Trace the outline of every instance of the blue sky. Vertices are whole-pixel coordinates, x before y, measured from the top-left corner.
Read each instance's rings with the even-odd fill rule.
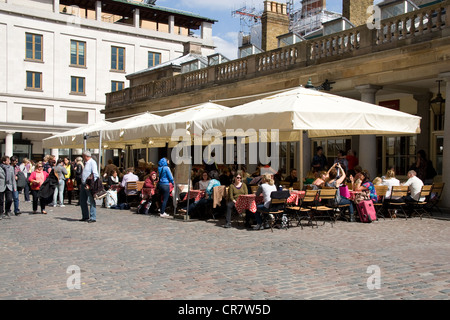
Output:
[[[232,16],[232,12],[245,6],[248,8],[254,8],[262,13],[264,0],[212,0],[157,0],[156,5],[182,10],[198,14],[212,19],[219,20],[213,26],[213,32],[214,42],[217,47],[216,51],[220,52],[230,59],[235,59],[237,55],[238,34],[241,28],[240,19]],[[327,10],[342,13],[342,0],[327,0]],[[295,0],[295,9],[300,9],[300,0]],[[280,3],[286,3],[282,0],[279,0]]]

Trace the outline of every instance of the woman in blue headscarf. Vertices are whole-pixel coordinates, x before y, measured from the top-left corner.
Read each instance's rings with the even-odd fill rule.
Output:
[[[160,193],[162,197],[162,204],[160,214],[161,217],[170,217],[165,211],[170,194],[170,184],[174,185],[173,176],[168,166],[169,160],[163,157],[158,163],[159,186]]]

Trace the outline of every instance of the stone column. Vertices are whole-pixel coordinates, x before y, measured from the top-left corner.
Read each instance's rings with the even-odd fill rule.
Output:
[[[59,157],[59,149],[51,149],[51,155],[54,155],[55,156],[55,160],[57,161]]]
[[[428,93],[424,94],[414,94],[413,96],[417,103],[417,114],[422,118],[421,123],[421,134],[418,135],[417,140],[417,151],[422,150],[426,151],[427,156],[430,157],[430,101],[432,98],[432,93]]]
[[[96,1],[95,5],[96,15],[96,19],[97,21],[101,21],[102,11],[102,2],[100,1]]]
[[[450,168],[445,164],[448,164],[450,159],[450,72],[446,72],[439,75],[446,83],[445,96],[446,101],[445,108],[444,133],[444,138],[443,167],[442,181],[445,185],[441,199],[442,199],[442,206],[450,209]]]
[[[371,181],[375,178],[377,174],[376,161],[377,156],[376,135],[360,135],[359,156],[359,163],[362,168],[370,173]],[[376,102],[376,93],[383,88],[379,86],[369,85],[362,85],[355,88],[361,93],[361,101],[373,104],[377,103]]]
[[[170,34],[174,34],[175,32],[175,17],[172,15],[170,16],[169,17],[168,23],[169,27],[169,32]]]
[[[135,9],[134,12],[133,20],[134,22],[134,26],[135,28],[139,28],[140,26],[140,11],[139,9]]]
[[[7,131],[6,133],[5,144],[5,156],[9,156],[9,157],[13,156],[13,134],[16,132],[11,132]]]
[[[60,1],[58,0],[53,0],[53,12],[58,13],[59,13],[60,7]]]

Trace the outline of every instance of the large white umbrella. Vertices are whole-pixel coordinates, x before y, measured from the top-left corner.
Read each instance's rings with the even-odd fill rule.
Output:
[[[136,145],[143,141],[148,143],[149,147],[163,147],[168,143],[171,145],[178,143],[174,134],[178,131],[186,131],[193,122],[225,112],[230,108],[212,103],[205,103],[197,106],[187,108],[183,110],[149,121],[137,121],[126,127],[104,130],[104,139],[106,144],[113,144],[115,140],[125,144]]]
[[[350,135],[387,134],[420,134],[420,117],[383,107],[310,89],[300,87],[288,91],[232,108],[220,114],[213,117],[201,119],[195,123],[204,130],[215,129],[225,133],[227,129],[241,129],[246,130],[251,128],[257,131],[266,129],[270,130],[275,129],[280,131],[280,140],[285,141],[298,141],[301,131],[307,131],[310,138]]]
[[[96,123],[72,129],[45,139],[43,141],[43,148],[54,149],[62,149],[67,148],[76,149],[80,149],[84,148],[84,138],[85,134],[92,136],[93,135],[98,135],[101,128],[111,123],[110,122],[103,120]],[[97,139],[94,141],[87,142],[87,147],[90,148],[97,149],[99,146],[99,140]]]
[[[278,130],[277,141],[300,141],[300,153],[303,153],[303,132],[308,132],[310,138],[319,137],[345,136],[356,135],[378,135],[419,134],[421,118],[413,115],[367,103],[314,90],[299,87],[294,89],[232,108],[217,115],[195,121],[195,127],[200,128],[204,132],[208,130],[215,130],[225,135],[227,130],[231,130],[234,136],[245,136],[250,132],[256,132],[262,136],[267,129],[266,140],[271,141],[270,130]],[[300,154],[300,176],[303,177],[303,154]]]
[[[163,117],[146,112],[146,113],[138,115],[115,122],[112,123],[102,128],[102,136],[105,149],[125,149],[126,145],[134,149],[157,147],[163,147],[166,145],[161,145],[151,144],[152,140],[147,137],[144,132],[141,136],[137,136],[132,139],[125,134],[130,130],[133,130],[133,128],[151,124],[158,121]]]

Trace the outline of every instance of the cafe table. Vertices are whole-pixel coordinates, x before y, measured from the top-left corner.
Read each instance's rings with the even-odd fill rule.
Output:
[[[205,197],[206,193],[206,191],[204,190],[191,190],[189,191],[190,199],[194,199],[194,202],[196,202],[200,200]],[[186,201],[188,197],[188,196],[187,192],[183,200],[184,201]]]

